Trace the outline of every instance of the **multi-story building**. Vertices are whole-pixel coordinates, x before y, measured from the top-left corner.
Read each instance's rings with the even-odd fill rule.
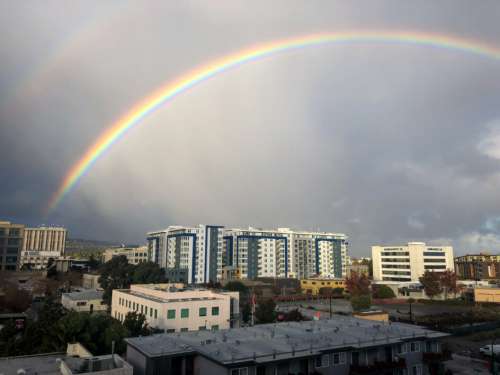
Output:
[[[372,246],[372,255],[373,279],[377,281],[418,282],[420,277],[427,271],[442,272],[446,270],[454,270],[453,255],[453,248],[450,246],[428,246],[422,242],[410,242],[406,245],[382,246]]]
[[[455,258],[455,271],[460,279],[470,280],[493,279],[500,279],[500,255],[494,255],[481,253],[479,254],[473,254],[461,256]]]
[[[50,258],[55,259],[64,255],[65,251],[65,245],[67,234],[67,230],[62,227],[50,227],[43,226],[36,228],[25,228],[24,233],[24,237],[21,255],[21,265],[33,269],[46,269]]]
[[[137,247],[121,247],[111,248],[104,250],[103,255],[103,261],[106,262],[110,261],[113,257],[120,256],[125,256],[129,264],[133,264],[135,265],[140,263],[149,261],[150,258],[148,246],[141,246]]]
[[[161,334],[144,337],[125,339],[127,346],[126,360],[134,367],[134,375],[144,375],[161,373],[165,375],[216,375],[319,374],[327,375],[344,374],[433,374],[442,371],[442,361],[448,359],[447,352],[443,350],[441,341],[447,334],[433,331],[417,326],[398,323],[380,322],[339,316],[334,319],[326,320],[267,324],[215,332],[183,332],[175,335]]]
[[[344,290],[346,286],[345,279],[335,279],[313,278],[308,279],[300,279],[300,285],[302,292],[308,294],[317,295],[321,293],[320,291],[322,288],[339,289]]]
[[[23,241],[25,226],[21,224],[16,224],[6,221],[0,221],[0,270],[15,271],[19,269],[20,263],[21,250],[23,245]]]
[[[220,292],[204,289],[181,289],[182,284],[142,284],[140,285],[133,285],[127,290],[113,290],[111,312],[112,316],[123,322],[128,312],[135,312],[143,314],[146,318],[147,324],[151,327],[162,329],[169,333],[197,330],[214,330],[230,328],[239,324],[239,292]]]

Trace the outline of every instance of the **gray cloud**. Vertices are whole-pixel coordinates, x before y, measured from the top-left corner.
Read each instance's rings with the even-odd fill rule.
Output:
[[[498,147],[498,129],[500,90],[500,61],[450,50],[408,45],[352,44],[310,48],[274,56],[227,72],[178,97],[148,118],[106,153],[48,220],[68,226],[72,236],[138,242],[144,241],[144,232],[172,224],[219,223],[229,225],[285,226],[347,232],[354,255],[367,255],[370,244],[412,240],[443,241],[456,245],[457,253],[486,249],[499,251],[500,231],[495,218],[500,217]],[[415,30],[452,34],[493,44],[500,38],[500,4],[489,0],[471,8],[469,2],[360,2],[254,2],[252,8],[245,2],[103,2],[65,3],[51,1],[27,6],[14,1],[0,4],[0,41],[4,58],[0,72],[0,168],[3,182],[0,186],[0,216],[36,225],[44,220],[40,213],[65,173],[102,131],[136,103],[163,84],[205,62],[250,45],[280,38],[317,32],[362,29]]]

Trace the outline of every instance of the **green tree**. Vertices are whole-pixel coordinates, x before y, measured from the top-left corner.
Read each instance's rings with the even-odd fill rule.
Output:
[[[236,291],[240,293],[240,299],[244,297],[249,295],[249,291],[248,287],[243,284],[242,282],[238,281],[230,281],[224,286],[224,290],[231,291]]]
[[[370,294],[370,288],[371,282],[366,274],[359,274],[355,271],[351,272],[351,276],[346,279],[346,287],[349,292],[351,296],[355,296],[366,295]]]
[[[441,283],[440,273],[435,272],[425,271],[424,275],[418,279],[423,286],[426,295],[433,299],[437,295],[441,294],[443,290]]]
[[[100,268],[100,273],[99,282],[104,290],[103,297],[104,302],[110,305],[113,289],[122,289],[127,288],[130,286],[132,279],[132,274],[134,270],[134,266],[129,264],[125,256],[121,255],[121,256],[114,257],[109,261],[103,264]]]
[[[241,304],[240,302],[240,308],[242,320],[245,323],[249,323],[251,315],[251,306],[249,303],[245,303]]]
[[[442,273],[441,272],[440,279],[441,285],[443,288],[445,295],[445,299],[449,298],[448,297],[448,293],[453,293],[455,298],[456,298],[456,294],[461,290],[460,286],[457,283],[457,278],[458,280],[456,273],[450,270],[447,270]]]
[[[165,274],[156,263],[150,262],[142,262],[135,266],[132,273],[132,283],[135,284],[161,283],[166,281]]]
[[[146,318],[144,314],[137,313],[135,312],[130,312],[126,315],[124,320],[123,325],[129,332],[130,336],[134,337],[139,336],[145,336],[150,334],[150,331],[147,326],[146,322]]]
[[[393,290],[389,287],[386,285],[381,284],[377,285],[374,285],[372,289],[373,289],[373,297],[379,299],[384,299],[395,298],[396,296]]]
[[[351,305],[354,311],[360,311],[369,309],[371,305],[371,296],[367,294],[362,295],[352,296],[351,297],[350,299]]]
[[[276,317],[276,305],[273,299],[266,299],[260,301],[257,305],[255,312],[255,317],[258,323],[262,324],[267,323],[271,323],[275,321]]]

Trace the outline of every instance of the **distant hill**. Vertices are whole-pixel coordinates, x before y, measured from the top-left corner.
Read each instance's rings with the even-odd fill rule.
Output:
[[[123,243],[108,241],[91,240],[83,239],[66,239],[66,254],[85,252],[98,252],[102,251],[107,248],[112,247],[121,246]],[[127,246],[132,246],[130,245],[124,245]]]

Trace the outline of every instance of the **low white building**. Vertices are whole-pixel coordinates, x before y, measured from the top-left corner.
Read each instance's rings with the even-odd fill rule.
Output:
[[[164,330],[169,333],[174,332],[227,329],[239,325],[239,293],[218,291],[203,289],[180,289],[174,284],[142,284],[138,285],[131,285],[130,289],[124,290],[113,290],[112,299],[111,316],[123,322],[128,312],[135,312],[145,315],[148,326]]]
[[[102,297],[103,295],[103,291],[91,290],[87,290],[85,291],[80,291],[67,293],[63,293],[61,297],[61,303],[66,309],[81,312],[86,312],[107,311],[107,305],[103,301]]]
[[[149,258],[148,246],[140,246],[138,247],[122,247],[112,248],[106,249],[103,253],[103,261],[106,262],[110,261],[113,257],[120,256],[125,256],[129,264],[133,264],[135,265],[144,262],[148,262]]]
[[[410,242],[406,245],[378,246],[372,246],[372,256],[373,278],[376,281],[418,282],[420,277],[427,271],[442,272],[446,270],[454,271],[454,265],[453,248],[450,246],[428,246],[422,242]]]

